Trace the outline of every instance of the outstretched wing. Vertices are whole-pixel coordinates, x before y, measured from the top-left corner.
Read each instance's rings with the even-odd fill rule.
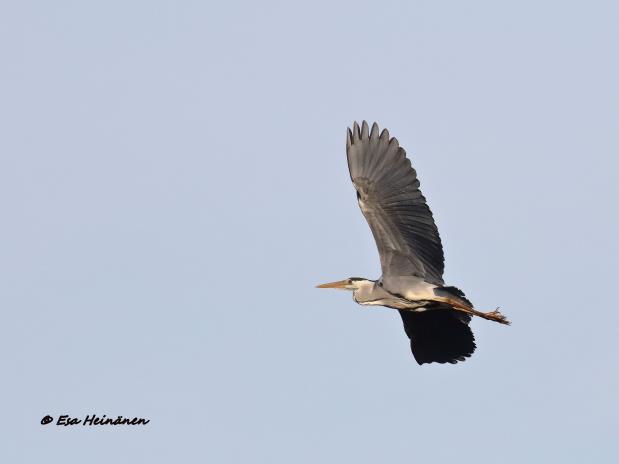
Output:
[[[358,202],[375,238],[380,257],[383,275],[400,276],[417,276],[437,285],[443,284],[444,257],[440,237],[431,212],[419,188],[419,181],[415,172],[396,138],[390,138],[387,130],[383,130],[381,134],[375,122],[370,132],[367,124],[364,120],[361,127],[355,122],[352,129],[347,131],[347,156],[350,175],[357,192]]]
[[[437,362],[438,363],[455,363],[463,361],[473,353],[476,347],[473,334],[468,324],[470,317],[461,315],[449,309],[433,309],[419,312],[399,310],[404,324],[405,331],[410,340],[411,348],[414,357],[418,364]]]

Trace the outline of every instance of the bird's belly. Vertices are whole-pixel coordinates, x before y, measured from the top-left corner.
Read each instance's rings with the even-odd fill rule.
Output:
[[[371,301],[363,303],[365,305],[376,305],[383,306],[395,309],[418,311],[425,311],[427,306],[433,302],[426,300],[411,301],[401,298],[393,297],[395,298],[385,298]]]

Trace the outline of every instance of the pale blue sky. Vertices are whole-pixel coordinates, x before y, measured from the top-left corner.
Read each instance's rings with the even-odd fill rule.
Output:
[[[0,2],[0,213],[0,307],[0,354],[4,372],[0,462],[55,462],[408,463],[618,462],[618,307],[613,295],[617,286],[619,107],[619,5],[610,1],[426,1],[370,2],[335,2],[77,2]],[[459,365],[416,365],[398,315],[389,309],[358,307],[345,292],[315,290],[314,284],[350,276],[379,277],[379,264],[371,234],[357,206],[345,162],[345,127],[355,120],[377,121],[399,139],[413,161],[444,240],[447,282],[461,287],[481,310],[500,306],[514,323],[509,327],[474,319],[478,350],[471,359]],[[91,413],[147,417],[152,422],[145,428],[63,428],[39,423],[44,414],[83,416]]]

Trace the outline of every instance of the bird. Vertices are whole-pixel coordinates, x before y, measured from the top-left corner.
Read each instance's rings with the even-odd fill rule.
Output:
[[[498,309],[488,312],[478,311],[459,288],[444,283],[444,255],[440,236],[431,211],[421,191],[418,176],[397,139],[374,123],[370,129],[367,122],[363,121],[360,127],[356,121],[347,131],[346,146],[348,168],[359,206],[370,228],[378,249],[382,274],[378,280],[355,277],[316,286],[352,291],[354,302],[364,306],[383,306],[397,310],[401,316],[414,358],[419,365],[433,363],[457,363],[470,357],[476,349],[475,338],[469,324],[473,316],[509,325],[507,318]]]

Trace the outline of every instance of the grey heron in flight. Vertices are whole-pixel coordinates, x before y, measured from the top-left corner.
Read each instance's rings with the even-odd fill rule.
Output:
[[[419,180],[404,150],[385,128],[381,133],[375,122],[370,129],[364,120],[360,128],[356,121],[347,132],[347,157],[350,174],[361,210],[369,225],[379,251],[382,275],[377,281],[354,277],[335,282],[323,284],[317,287],[351,290],[355,301],[361,305],[378,305],[397,309],[402,317],[405,331],[410,340],[412,352],[417,363],[453,363],[463,361],[473,353],[476,347],[474,337],[469,325],[472,315],[503,324],[510,324],[499,311],[483,312],[476,310],[462,291],[455,287],[445,285],[443,280],[444,258],[440,237],[431,212],[419,188]]]

